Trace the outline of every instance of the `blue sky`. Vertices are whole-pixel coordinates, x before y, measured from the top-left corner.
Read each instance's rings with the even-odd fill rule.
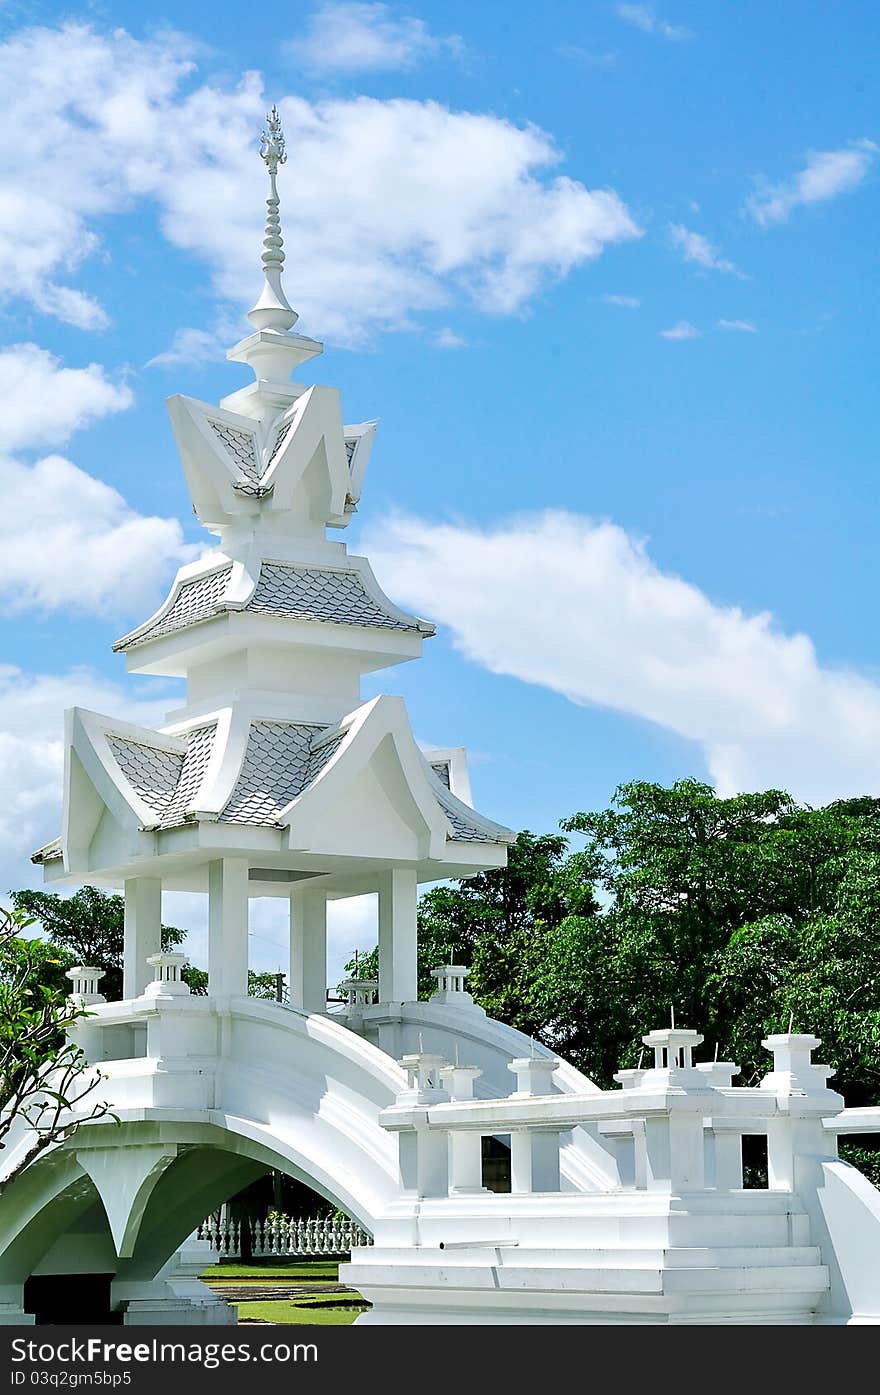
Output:
[[[251,149],[268,102],[282,106],[291,154],[280,181],[290,299],[327,352],[302,376],[340,386],[347,420],[381,419],[358,521],[346,541],[367,548],[390,595],[440,623],[423,659],[382,680],[405,697],[419,738],[470,747],[477,806],[506,823],[545,831],[574,810],[605,805],[620,780],[699,775],[729,790],[781,783],[812,802],[880,786],[880,686],[875,635],[879,129],[874,69],[880,14],[872,3],[550,3],[540,7],[484,0],[482,4],[325,4],[253,13],[244,7],[8,4],[1,21],[0,376],[7,412],[0,436],[9,532],[0,567],[5,633],[0,690],[5,885],[33,878],[26,854],[57,830],[61,708],[76,701],[158,723],[174,689],[127,678],[110,642],[154,608],[189,546],[199,544],[162,400],[176,390],[214,401],[245,380],[222,356],[258,286],[263,172]]]

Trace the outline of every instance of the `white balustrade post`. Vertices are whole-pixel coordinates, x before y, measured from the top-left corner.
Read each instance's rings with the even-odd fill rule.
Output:
[[[476,1193],[487,1191],[482,1182],[482,1135],[477,1131],[452,1129],[449,1134],[449,1194]],[[452,1101],[473,1100],[475,1082],[483,1074],[479,1068],[459,1065],[450,1065],[440,1070],[439,1075],[447,1090]]]
[[[644,1116],[646,1180],[648,1190],[679,1194],[705,1189],[705,1158],[703,1120],[706,1113],[711,1113],[711,1094],[705,1075],[693,1064],[693,1050],[704,1040],[700,1034],[688,1029],[667,1028],[649,1033],[641,1040],[654,1051],[654,1066],[644,1072],[634,1092],[632,1108]],[[654,1103],[658,1095],[662,1103]]]
[[[448,964],[433,968],[430,973],[437,981],[437,987],[429,1000],[434,1004],[453,1007],[472,1009],[485,1016],[484,1010],[476,1004],[471,994],[467,991],[466,982],[471,970],[462,965]]]
[[[811,1063],[812,1051],[821,1044],[820,1039],[810,1034],[784,1033],[770,1036],[761,1043],[773,1056],[773,1069],[761,1082],[760,1089],[776,1094],[779,1113],[768,1121],[768,1187],[773,1190],[812,1192],[821,1184],[821,1162],[837,1155],[837,1136],[824,1130],[823,1119],[835,1115],[843,1106],[843,1097],[828,1088],[827,1081],[832,1072],[830,1067]]]
[[[511,1189],[513,1193],[544,1192],[560,1191],[560,1131],[531,1128],[511,1130]],[[552,1077],[560,1063],[555,1057],[533,1056],[514,1059],[508,1063],[508,1069],[515,1075],[517,1087],[509,1098],[518,1099],[546,1096],[557,1092]]]
[[[718,1191],[739,1190],[743,1187],[742,1131],[738,1125],[729,1126],[725,1121],[724,1116],[712,1117],[704,1138],[706,1183]],[[724,1060],[698,1064],[695,1068],[706,1080],[707,1084],[714,1088],[728,1089],[732,1087],[733,1079],[740,1071],[736,1063]]]
[[[124,931],[123,998],[130,999],[142,996],[150,980],[147,960],[161,951],[161,927],[162,883],[159,877],[133,877],[124,881]]]
[[[379,994],[381,1002],[412,1002],[418,999],[417,943],[417,882],[415,869],[395,867],[382,871],[379,876]]]
[[[226,857],[210,862],[208,866],[209,907],[208,948],[208,991],[211,996],[246,996],[248,987],[248,862],[245,858]]]
[[[290,895],[290,997],[292,1006],[309,1013],[324,1013],[327,1006],[327,896],[322,888],[305,884]]]
[[[374,1005],[378,995],[378,980],[352,978],[344,981],[341,986],[346,998],[345,1016],[348,1025],[356,1029],[362,1023],[365,1009]]]
[[[85,965],[78,965],[66,971],[66,975],[71,981],[72,986],[69,995],[69,1000],[78,1006],[87,1007],[105,1003],[107,998],[99,992],[99,984],[104,975],[104,971],[97,966]]]
[[[440,1079],[440,1073],[446,1062],[442,1056],[422,1051],[402,1057],[400,1063],[407,1072],[408,1086],[398,1094],[395,1107],[383,1113],[382,1121],[387,1123],[397,1110],[406,1111],[407,1124],[398,1130],[399,1164],[403,1189],[418,1197],[447,1196],[449,1186],[449,1130],[429,1128],[427,1118],[429,1107],[448,1101],[449,1096]]]
[[[152,998],[177,998],[190,996],[191,990],[181,976],[181,972],[189,963],[188,956],[181,953],[161,952],[148,957],[147,963],[153,972],[153,980],[146,985],[144,996]]]

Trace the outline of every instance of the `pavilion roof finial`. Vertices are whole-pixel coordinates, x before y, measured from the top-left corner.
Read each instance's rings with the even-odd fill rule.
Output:
[[[283,332],[291,328],[299,317],[287,300],[281,282],[285,258],[279,211],[279,200],[276,183],[278,167],[286,162],[287,154],[280,114],[274,104],[266,119],[266,125],[260,139],[260,155],[266,165],[270,180],[270,191],[267,201],[267,214],[262,259],[265,282],[260,298],[248,314],[248,318],[257,330],[269,329]]]

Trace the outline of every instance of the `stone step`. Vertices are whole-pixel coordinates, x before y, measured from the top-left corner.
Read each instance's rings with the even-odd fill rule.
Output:
[[[664,1270],[687,1269],[799,1266],[816,1266],[822,1264],[820,1248],[816,1246],[738,1246],[723,1246],[651,1248],[593,1248],[568,1254],[557,1249],[545,1251],[528,1250],[528,1262],[538,1268],[620,1267],[625,1268],[657,1267]],[[506,1251],[502,1248],[502,1264],[516,1264],[518,1252],[512,1249]]]
[[[828,1270],[822,1264],[784,1264],[678,1268],[643,1265],[630,1267],[587,1265],[575,1268],[533,1267],[525,1255],[520,1262],[495,1266],[489,1263],[451,1266],[423,1262],[420,1266],[392,1263],[354,1265],[351,1279],[369,1295],[382,1288],[420,1290],[529,1292],[542,1294],[595,1295],[605,1294],[642,1295],[692,1295],[697,1300],[717,1294],[771,1295],[774,1302],[782,1295],[801,1296],[808,1306],[815,1304],[828,1289]]]

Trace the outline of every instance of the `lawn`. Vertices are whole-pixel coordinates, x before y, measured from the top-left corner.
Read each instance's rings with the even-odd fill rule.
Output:
[[[220,1293],[228,1281],[230,1290],[239,1291],[252,1285],[263,1290],[277,1286],[282,1290],[292,1284],[310,1288],[311,1293],[296,1296],[296,1300],[288,1297],[268,1298],[263,1294],[259,1300],[238,1302],[240,1320],[292,1325],[350,1325],[367,1306],[356,1293],[321,1292],[323,1286],[338,1282],[339,1261],[327,1259],[259,1259],[251,1264],[233,1263],[209,1266],[200,1276]]]
[[[288,1301],[269,1301],[239,1304],[239,1320],[257,1320],[268,1323],[294,1325],[351,1325],[363,1309],[357,1308],[334,1308],[327,1304],[309,1308],[299,1307]]]
[[[252,1264],[228,1263],[213,1265],[205,1269],[201,1275],[204,1280],[262,1281],[267,1279],[306,1280],[318,1282],[325,1281],[336,1282],[338,1278],[339,1261],[335,1260],[307,1259],[288,1261],[282,1259],[256,1260]]]

